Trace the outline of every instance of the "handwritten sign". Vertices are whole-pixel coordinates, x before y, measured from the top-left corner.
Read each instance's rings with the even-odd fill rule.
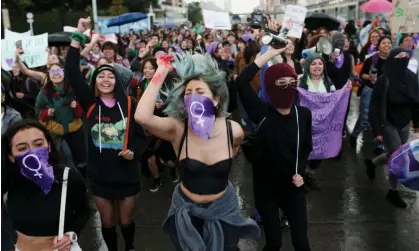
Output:
[[[292,5],[287,5],[283,20],[283,22],[281,32],[282,33],[289,37],[301,38],[304,27],[304,23],[307,12],[307,8],[303,7],[304,6]]]
[[[391,29],[393,33],[410,33],[419,32],[419,1],[405,0],[393,0],[393,10],[391,16]]]
[[[24,52],[20,57],[28,66],[30,68],[46,65],[48,56],[48,52],[45,50],[48,46],[48,35],[49,34],[45,33],[40,35],[34,36],[24,37],[8,39],[3,39],[2,42],[1,67],[5,70],[10,72],[11,68],[15,61],[15,56],[16,44],[21,44]]]
[[[351,89],[345,86],[345,87],[332,93],[313,93],[301,88],[298,88],[299,93],[300,105],[309,108],[312,113],[312,130],[313,150],[308,159],[324,159],[336,157],[339,153],[342,143],[342,132],[345,121],[345,117]]]
[[[16,38],[27,37],[31,36],[31,32],[29,31],[21,33],[10,31],[12,30],[5,29],[4,33],[5,35],[5,39],[12,39]]]
[[[229,30],[231,29],[231,22],[230,17],[228,12],[222,12],[206,10],[202,11],[205,27],[210,29]]]

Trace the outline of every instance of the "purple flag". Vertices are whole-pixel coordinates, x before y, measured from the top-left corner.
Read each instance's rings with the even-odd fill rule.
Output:
[[[412,190],[419,191],[419,139],[417,139],[403,145],[397,150],[392,154],[388,162],[389,171],[393,176],[397,177],[401,184],[408,188]]]
[[[342,130],[345,122],[344,121],[350,95],[351,89],[346,87],[346,84],[343,88],[332,93],[314,93],[298,87],[299,94],[300,106],[306,107],[310,109],[312,113],[312,130],[313,150],[308,159],[324,159],[336,157],[340,151],[342,143]]]

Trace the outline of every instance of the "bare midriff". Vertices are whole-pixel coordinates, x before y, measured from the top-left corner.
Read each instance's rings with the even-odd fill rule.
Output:
[[[217,194],[203,195],[197,194],[190,192],[186,187],[185,188],[181,182],[180,187],[185,195],[194,202],[198,204],[203,204],[207,203],[212,202],[223,196],[227,188],[223,191]]]
[[[18,237],[17,240],[16,246],[19,251],[34,251],[32,250],[41,251],[53,251],[52,247],[53,245],[53,241],[55,236],[50,236],[46,237],[42,236],[28,236],[23,234],[19,232],[17,232]]]

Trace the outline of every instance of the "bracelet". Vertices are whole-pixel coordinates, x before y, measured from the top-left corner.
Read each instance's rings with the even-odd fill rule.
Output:
[[[86,35],[83,34],[77,31],[72,33],[72,39],[78,42],[83,46],[85,46],[85,45],[87,41]]]

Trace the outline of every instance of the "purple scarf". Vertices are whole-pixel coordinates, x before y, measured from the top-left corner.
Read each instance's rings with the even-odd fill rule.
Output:
[[[344,60],[345,59],[344,54],[342,51],[337,58],[335,60],[335,66],[339,69],[343,66]]]

